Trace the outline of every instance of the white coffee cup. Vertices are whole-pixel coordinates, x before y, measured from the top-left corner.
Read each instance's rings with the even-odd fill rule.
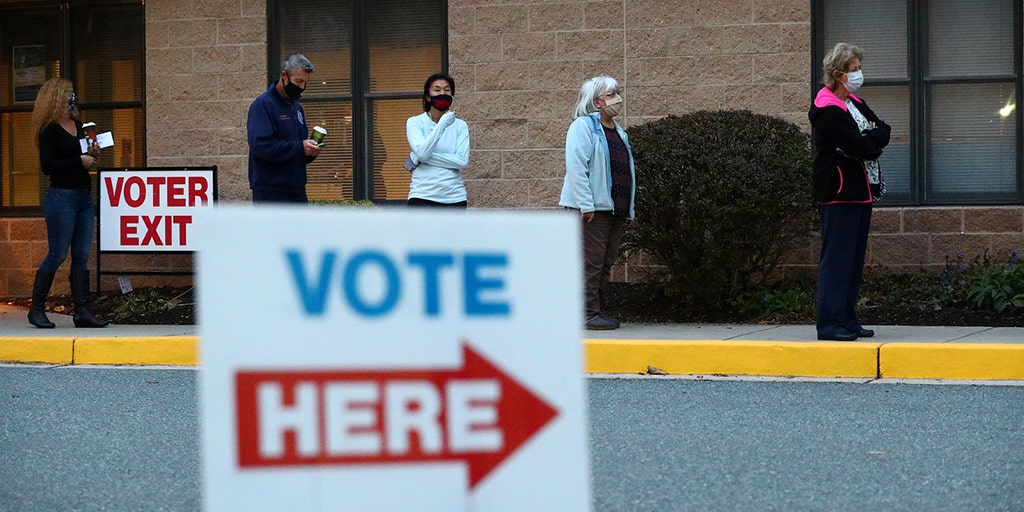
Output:
[[[314,126],[312,135],[311,139],[319,145],[322,145],[325,137],[327,133],[326,129],[320,126]]]
[[[88,139],[89,143],[95,144],[97,140],[97,132],[95,123],[91,122],[84,123],[82,127],[86,134],[86,138]]]

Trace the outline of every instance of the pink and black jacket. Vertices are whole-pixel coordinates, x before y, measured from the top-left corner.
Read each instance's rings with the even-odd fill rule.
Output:
[[[813,198],[819,204],[850,203],[872,203],[872,195],[863,161],[877,159],[890,139],[890,126],[879,119],[863,100],[851,94],[850,98],[862,114],[877,127],[861,132],[846,106],[830,89],[823,87],[818,93],[808,115],[811,124],[814,155],[813,166]]]

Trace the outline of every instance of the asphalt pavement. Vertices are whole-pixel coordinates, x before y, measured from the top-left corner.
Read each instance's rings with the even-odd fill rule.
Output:
[[[590,373],[609,374],[734,375],[871,379],[1024,380],[1024,328],[913,326],[873,326],[876,336],[849,342],[817,341],[813,325],[706,324],[626,324],[614,331],[582,331],[585,348],[585,370]],[[47,315],[58,326],[53,329],[39,329],[27,324],[25,307],[0,305],[0,361],[73,365],[198,365],[200,361],[200,327],[192,325],[112,325],[99,329],[74,328],[71,316],[53,313]]]
[[[913,385],[876,381],[869,385],[777,379],[713,379],[600,376],[587,379],[587,431],[590,481],[593,512],[782,511],[1021,511],[1024,496],[1024,387],[993,385]],[[24,512],[87,511],[202,511],[203,453],[200,437],[201,420],[198,395],[200,375],[192,368],[15,365],[0,366],[0,455],[0,510]],[[401,493],[407,478],[426,476],[402,472],[389,485],[388,492]],[[531,510],[576,510],[580,507],[561,503]],[[560,453],[548,453],[539,463],[558,466]],[[374,508],[345,507],[350,510],[396,510],[382,502]],[[282,474],[261,470],[261,482]],[[238,485],[235,481],[209,485]]]

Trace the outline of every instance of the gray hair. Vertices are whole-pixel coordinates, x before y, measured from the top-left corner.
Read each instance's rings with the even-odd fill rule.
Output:
[[[612,92],[621,92],[618,82],[612,77],[605,75],[600,75],[592,78],[585,82],[581,87],[578,99],[574,108],[573,119],[575,119],[599,111],[593,102],[602,95]]]
[[[823,82],[826,87],[831,89],[835,86],[836,80],[836,73],[843,74],[847,72],[853,59],[863,60],[863,52],[859,47],[841,42],[835,45],[828,53],[823,60]]]
[[[282,64],[281,69],[283,71],[290,75],[299,71],[304,71],[308,73],[314,72],[314,68],[311,62],[304,55],[296,53],[288,56]]]

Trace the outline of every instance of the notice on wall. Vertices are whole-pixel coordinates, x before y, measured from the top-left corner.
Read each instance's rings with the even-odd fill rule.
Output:
[[[46,79],[45,58],[45,47],[41,45],[33,45],[29,46],[16,46],[12,48],[13,93],[14,103],[29,103],[34,102],[39,91]]]
[[[214,207],[215,193],[214,171],[210,169],[131,169],[122,170],[101,171],[99,175],[99,251],[160,252],[195,251],[194,229],[197,212]]]
[[[590,506],[581,321],[580,235],[575,217],[549,212],[435,211],[428,209],[354,207],[326,208],[221,206],[203,216],[198,257],[202,344],[201,399],[204,510],[243,510],[477,512],[553,510],[587,512]]]

